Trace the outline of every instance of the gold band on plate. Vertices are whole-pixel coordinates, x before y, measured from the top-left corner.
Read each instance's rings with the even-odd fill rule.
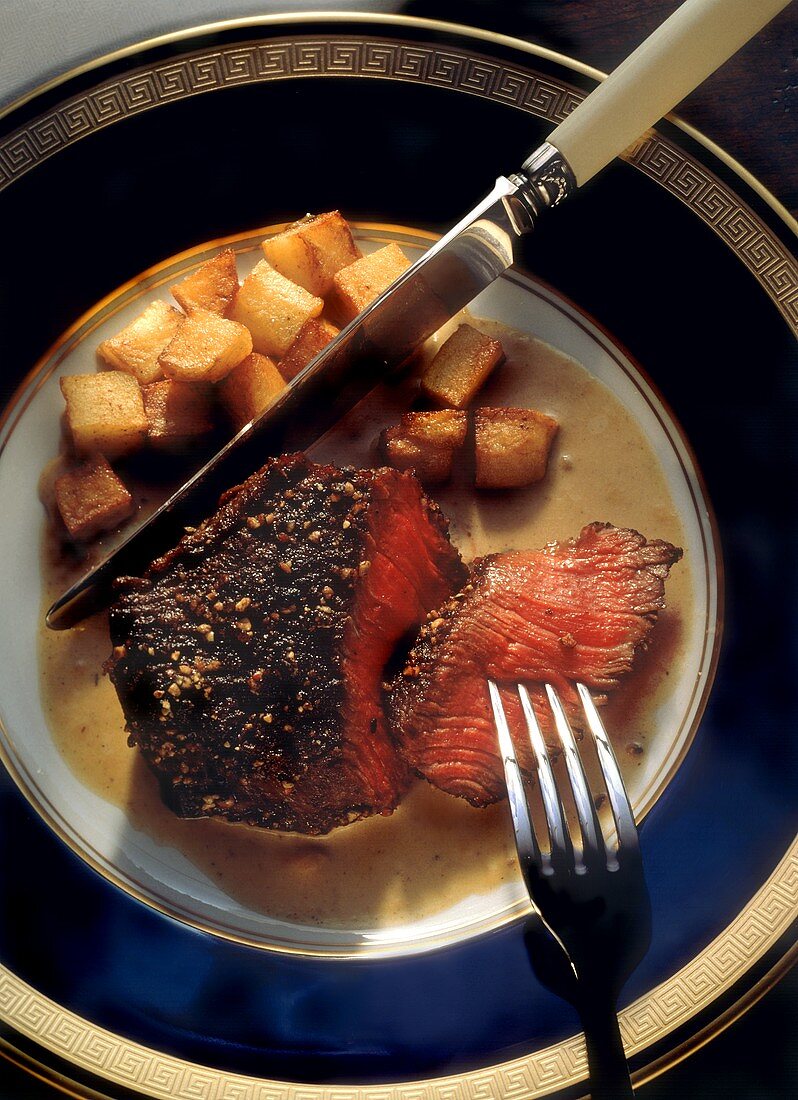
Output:
[[[414,17],[309,13],[305,15],[228,21],[212,26],[215,31],[249,27],[285,28],[285,38],[243,42],[199,49],[105,81],[28,122],[0,142],[0,190],[44,160],[88,134],[163,103],[240,84],[310,76],[375,78],[420,83],[461,91],[559,122],[585,93],[548,75],[456,47],[342,33],[300,36],[289,31],[306,22],[375,24],[394,29],[407,27],[470,38],[549,60],[597,80],[601,74],[558,53],[497,34]],[[578,1084],[587,1071],[581,1035],[499,1066],[428,1081],[374,1086],[303,1086],[228,1074],[173,1058],[114,1035],[54,1003],[0,966],[0,1017],[14,1030],[87,1072],[152,1097],[221,1100],[465,1100],[478,1096],[525,1100]],[[684,968],[623,1011],[621,1025],[628,1054],[633,1055],[660,1040],[710,1006],[760,961],[790,927],[798,904],[798,838],[770,876],[731,924]],[[776,235],[718,176],[653,130],[626,153],[626,159],[676,197],[715,232],[750,270],[798,337],[798,265]],[[692,128],[674,119],[674,123],[715,155],[771,206],[791,233],[797,225],[775,198],[732,159]],[[11,105],[10,111],[76,74],[147,49],[201,35],[211,28],[196,28],[139,44],[75,70]],[[736,1017],[729,1011],[698,1037],[669,1053],[642,1075],[661,1072]],[[756,1000],[760,982],[738,1002],[744,1007]]]
[[[492,1100],[532,1100],[585,1079],[587,1067],[583,1037],[579,1034],[555,1045],[502,1064],[449,1077],[385,1085],[347,1086],[295,1084],[222,1072],[181,1060],[119,1037],[65,1009],[31,987],[6,968],[0,966],[0,1017],[22,1034],[81,1069],[148,1096],[168,1100],[227,1100],[443,1100],[473,1100],[476,1096]],[[798,838],[746,908],[706,949],[673,976],[623,1010],[619,1019],[625,1047],[630,1058],[682,1025],[739,980],[754,959],[763,956],[790,926],[798,904]]]

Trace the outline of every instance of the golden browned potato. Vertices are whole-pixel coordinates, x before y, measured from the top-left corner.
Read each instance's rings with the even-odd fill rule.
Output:
[[[422,391],[428,398],[441,405],[462,408],[469,403],[494,369],[504,358],[503,349],[499,341],[492,339],[470,325],[462,324],[444,343],[424,372],[421,385]]]
[[[434,412],[413,412],[403,415],[398,425],[383,431],[380,437],[380,450],[389,464],[397,469],[404,470],[412,469],[422,482],[430,484],[446,481],[451,475],[455,453],[464,445],[467,431],[467,413],[448,409]]]
[[[220,380],[252,351],[252,338],[247,328],[241,324],[204,309],[195,309],[185,319],[172,340],[159,357],[159,362],[166,377],[185,382],[212,382]]]
[[[235,255],[232,249],[227,248],[208,260],[179,283],[171,287],[171,292],[182,309],[187,313],[199,308],[223,315],[231,305],[239,288]]]
[[[99,452],[109,458],[117,457],[135,450],[142,445],[146,438],[148,426],[140,387],[132,375],[121,372],[112,371],[81,375],[65,376],[59,381],[66,404],[66,419],[75,449],[80,454]]]
[[[114,528],[132,513],[134,506],[131,495],[102,455],[94,455],[80,465],[57,478],[55,484],[55,499],[58,510],[70,536],[76,540],[87,540],[103,531]]]
[[[142,386],[164,377],[158,360],[161,353],[174,336],[183,319],[183,315],[173,307],[162,301],[158,300],[153,302],[136,318],[117,334],[99,345],[98,354],[106,364],[116,369],[129,372]]]
[[[322,318],[313,318],[306,323],[284,357],[279,361],[278,366],[281,374],[286,381],[290,381],[333,339],[338,335],[339,330]]]
[[[330,302],[336,318],[343,323],[348,323],[381,294],[411,265],[395,241],[336,272],[333,278],[333,288]]]
[[[239,429],[260,414],[285,387],[286,383],[278,368],[271,359],[258,353],[252,353],[230,373],[220,386],[222,400],[235,426]]]
[[[251,333],[254,350],[264,355],[280,357],[286,353],[306,322],[320,314],[324,305],[323,301],[289,280],[269,265],[266,260],[261,260],[244,280],[229,315],[234,320],[246,326]]]
[[[262,242],[261,247],[268,262],[279,272],[314,295],[322,297],[329,293],[335,273],[359,259],[362,254],[354,241],[348,224],[337,210],[300,220],[278,235]]]
[[[481,408],[474,411],[476,474],[476,485],[480,488],[509,488],[525,486],[540,481],[546,473],[549,453],[558,427],[557,421],[546,414],[530,409],[506,408]]]
[[[155,447],[167,449],[179,449],[209,432],[212,428],[210,392],[208,386],[166,379],[142,388],[142,393],[148,424],[148,440]]]

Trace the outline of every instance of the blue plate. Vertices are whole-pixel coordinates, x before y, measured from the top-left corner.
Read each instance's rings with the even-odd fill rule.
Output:
[[[641,836],[654,911],[653,947],[624,992],[623,1028],[633,1065],[641,1077],[666,1068],[750,1003],[791,962],[794,946],[798,750],[792,737],[795,660],[790,599],[795,557],[795,386],[798,286],[791,222],[760,188],[676,123],[667,123],[540,228],[529,256],[537,277],[589,314],[640,362],[686,429],[716,510],[725,561],[725,641],[712,694],[692,749],[644,822]],[[593,81],[586,69],[563,58],[481,34],[406,19],[266,21],[146,44],[132,56],[111,58],[35,97],[6,116],[0,147],[0,218],[10,263],[2,271],[8,398],[63,331],[115,286],[201,240],[233,234],[319,204],[320,164],[328,200],[357,219],[384,218],[435,230],[447,225],[487,188],[486,168],[509,171]],[[6,776],[0,794],[4,842],[0,996],[5,1041],[27,1062],[76,1091],[160,1096],[394,1097],[577,1095],[585,1076],[584,1053],[570,1009],[538,987],[530,972],[518,921],[421,955],[343,959],[265,950],[193,928],[121,890],[74,853]],[[69,258],[68,278],[53,273],[52,256]],[[1,439],[4,445],[15,422],[12,404]]]

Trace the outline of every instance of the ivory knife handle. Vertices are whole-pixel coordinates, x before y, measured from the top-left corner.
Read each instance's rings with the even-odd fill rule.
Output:
[[[547,139],[570,164],[578,186],[585,183],[684,98],[739,49],[788,4],[791,0],[687,0],[559,125]]]

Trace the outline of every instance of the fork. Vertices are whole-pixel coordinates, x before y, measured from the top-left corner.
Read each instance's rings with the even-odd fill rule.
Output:
[[[571,1003],[579,1014],[585,1036],[593,1100],[619,1100],[634,1096],[617,1018],[617,999],[623,986],[648,949],[651,933],[651,913],[634,819],[613,749],[590,693],[582,683],[576,685],[589,732],[594,744],[614,822],[614,837],[606,841],[572,729],[556,691],[546,683],[545,690],[563,752],[576,820],[575,839],[554,776],[551,757],[524,684],[516,685],[533,753],[546,826],[547,843],[540,844],[497,683],[488,680],[489,693],[497,729],[521,871],[533,905],[548,935],[534,921],[527,930],[527,945],[535,972],[545,986]]]

